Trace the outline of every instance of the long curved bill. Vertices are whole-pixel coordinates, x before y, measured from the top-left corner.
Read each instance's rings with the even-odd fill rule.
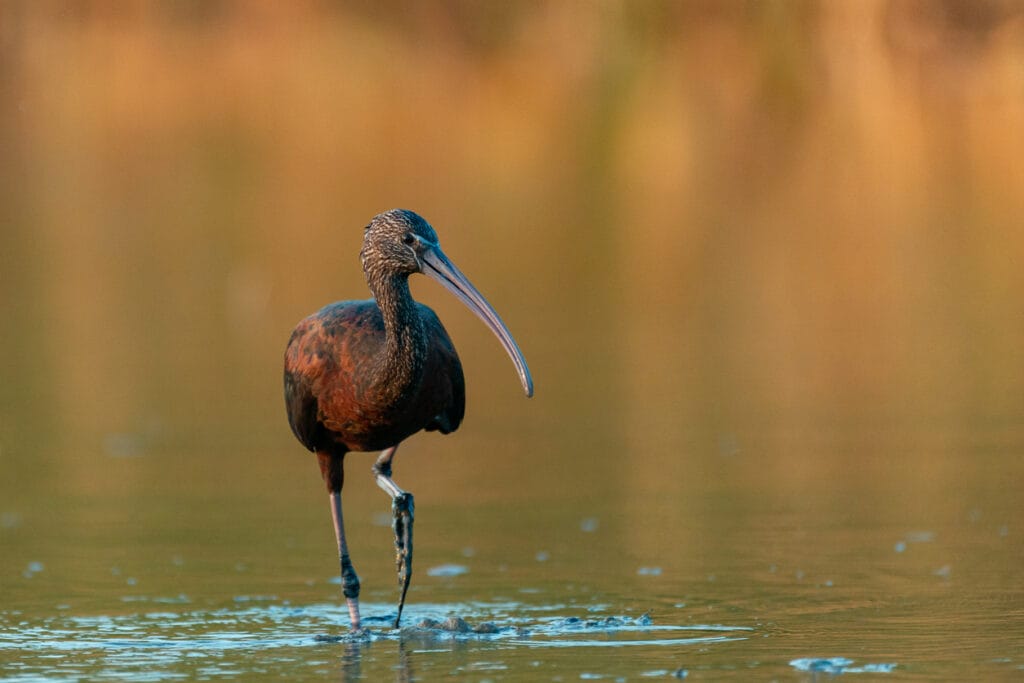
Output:
[[[422,272],[436,280],[460,300],[489,327],[498,339],[514,364],[527,397],[533,396],[533,382],[524,357],[508,329],[494,309],[471,283],[444,254],[438,246],[434,245],[423,252],[421,257],[425,266]]]

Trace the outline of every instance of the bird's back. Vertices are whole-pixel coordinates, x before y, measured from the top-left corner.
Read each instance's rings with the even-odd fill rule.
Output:
[[[417,304],[427,341],[427,352],[423,360],[421,378],[403,391],[398,402],[382,400],[382,388],[375,379],[386,344],[384,321],[375,300],[336,302],[301,321],[292,333],[285,356],[284,380],[285,398],[290,426],[297,437],[308,449],[336,452],[382,450],[423,429],[449,433],[458,427],[464,414],[465,392],[461,364],[449,336],[433,311],[422,304]]]

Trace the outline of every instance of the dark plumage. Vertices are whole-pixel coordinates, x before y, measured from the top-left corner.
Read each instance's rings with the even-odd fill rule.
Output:
[[[342,455],[350,451],[373,451],[386,449],[423,429],[447,434],[459,428],[465,408],[465,387],[461,364],[449,336],[435,313],[426,305],[416,304],[415,354],[398,356],[397,361],[386,352],[386,323],[374,300],[334,302],[299,323],[291,337],[286,355],[285,390],[289,422],[297,438],[310,450]],[[426,387],[423,377],[437,377]]]
[[[352,451],[382,451],[373,469],[378,483],[392,498],[398,569],[401,594],[396,622],[398,626],[411,573],[412,551],[413,498],[391,480],[391,465],[398,443],[421,430],[450,433],[459,427],[465,410],[465,388],[461,362],[445,329],[433,310],[412,300],[407,280],[412,273],[424,273],[436,279],[478,315],[498,337],[515,364],[527,396],[532,395],[532,382],[522,354],[495,311],[440,250],[435,232],[426,221],[412,211],[394,210],[376,216],[365,229],[361,260],[373,300],[334,302],[300,322],[292,333],[285,355],[284,390],[289,423],[300,443],[316,453],[330,495],[341,563],[343,591],[347,599],[353,628],[360,628],[358,604],[359,581],[348,555],[341,506],[344,455]]]

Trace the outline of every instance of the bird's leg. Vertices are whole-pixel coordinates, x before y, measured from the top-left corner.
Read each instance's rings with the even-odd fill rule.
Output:
[[[392,471],[391,465],[397,446],[392,446],[382,452],[374,464],[373,469],[378,486],[392,497],[393,530],[395,535],[396,559],[399,586],[401,593],[394,627],[398,628],[412,572],[413,544],[414,500],[413,495],[399,488],[391,477]]]
[[[343,484],[343,457],[325,453],[317,452],[321,470],[328,488],[332,515],[337,543],[341,570],[342,589],[345,596],[349,612],[352,631],[359,631],[361,627],[358,598],[360,591],[360,582],[351,562],[345,536],[341,492]]]
[[[351,561],[345,537],[342,509],[341,491],[331,491],[330,500],[338,547],[341,572],[343,594],[345,595],[350,617],[352,631],[358,631],[361,627],[358,598],[360,590],[360,583]]]

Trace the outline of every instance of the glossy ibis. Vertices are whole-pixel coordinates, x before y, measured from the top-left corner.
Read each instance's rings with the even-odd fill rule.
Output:
[[[366,228],[360,258],[373,300],[334,302],[300,322],[292,333],[285,355],[284,390],[290,427],[301,443],[316,454],[329,493],[341,567],[342,585],[354,631],[360,629],[358,598],[361,585],[352,564],[346,542],[341,499],[344,457],[351,451],[381,451],[372,469],[378,485],[391,497],[400,595],[395,627],[399,624],[412,571],[414,498],[392,480],[392,462],[399,443],[421,430],[450,433],[459,427],[465,408],[464,377],[457,353],[439,318],[430,308],[412,300],[407,277],[418,272],[433,277],[480,317],[498,338],[513,361],[527,396],[533,393],[532,380],[523,355],[496,311],[441,251],[435,231],[423,218],[411,211],[396,209],[377,215]]]

